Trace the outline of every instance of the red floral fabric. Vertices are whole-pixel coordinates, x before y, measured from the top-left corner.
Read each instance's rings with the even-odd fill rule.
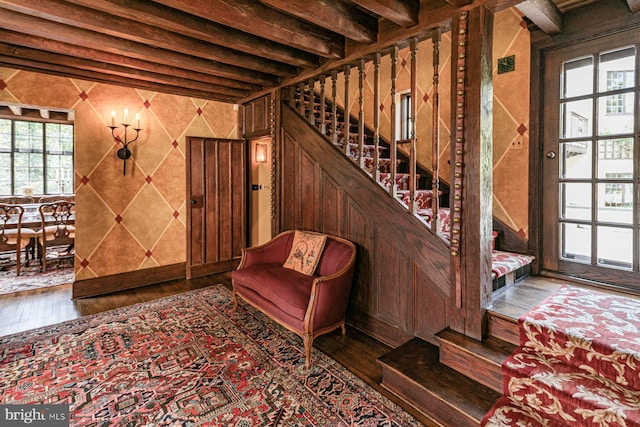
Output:
[[[484,418],[481,425],[494,427],[513,426],[582,426],[617,427],[640,426],[640,300],[566,286],[560,289],[540,305],[527,313],[519,320],[520,332],[520,347],[503,363],[504,395]]]
[[[531,263],[533,258],[527,255],[520,254],[516,253],[493,250],[492,253],[492,278],[494,279],[505,275]]]

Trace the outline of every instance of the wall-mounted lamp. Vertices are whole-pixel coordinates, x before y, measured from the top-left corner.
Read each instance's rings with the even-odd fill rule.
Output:
[[[255,155],[254,159],[256,163],[266,163],[267,161],[267,145],[265,144],[256,144],[255,149]]]
[[[124,127],[124,131],[120,137],[115,134],[115,129],[119,128],[115,124],[115,111],[112,111],[111,124],[108,128],[110,128],[115,141],[119,142],[123,146],[117,152],[117,156],[124,161],[124,165],[123,174],[126,175],[126,162],[131,156],[131,152],[128,148],[128,145],[132,143],[138,139],[139,133],[141,131],[139,119],[139,114],[136,114],[135,121],[136,119],[136,127],[131,129],[135,130],[136,134],[134,138],[130,140],[127,139],[127,130],[131,125],[128,121],[128,109],[125,108],[124,113],[123,121],[120,125]]]

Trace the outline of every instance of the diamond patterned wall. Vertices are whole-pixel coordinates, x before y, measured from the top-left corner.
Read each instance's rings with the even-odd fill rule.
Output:
[[[493,142],[493,215],[526,239],[528,228],[528,153],[530,36],[520,13],[514,8],[497,12],[494,17],[493,74],[494,103]],[[417,146],[417,161],[431,169],[433,96],[433,45],[430,39],[418,44],[417,59],[418,63],[416,116]],[[448,181],[450,172],[448,161],[450,152],[450,53],[451,41],[450,32],[441,36],[439,73],[440,83],[440,176]],[[389,54],[381,57],[380,72],[381,105],[380,124],[381,135],[389,141],[391,133],[391,62]],[[411,55],[408,47],[399,51],[396,69],[396,84],[398,93],[410,89],[410,67]],[[373,126],[373,62],[367,62],[365,69],[364,107],[366,123]],[[352,67],[350,76],[349,101],[351,115],[358,116],[358,70]],[[512,72],[497,75],[497,59],[515,54],[516,69]],[[344,76],[341,72],[338,76],[337,93],[338,104],[344,107]],[[326,89],[330,95],[330,83]]]
[[[238,138],[237,113],[229,104],[46,75],[0,67],[0,100],[44,107],[71,109],[75,110],[75,152],[74,157],[77,217],[75,274],[78,280],[179,263],[186,260],[186,187],[185,136]],[[123,162],[115,156],[119,145],[115,144],[107,127],[111,120],[111,110],[120,114],[115,123],[122,121],[123,108],[128,108],[130,118],[140,113],[140,125],[143,129],[138,140],[130,146],[132,157],[127,163],[127,175],[123,177]]]

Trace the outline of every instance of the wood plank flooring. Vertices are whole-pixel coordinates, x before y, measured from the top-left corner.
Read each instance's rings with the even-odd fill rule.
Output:
[[[568,285],[619,295],[623,295],[626,297],[640,299],[640,295],[629,293],[631,292],[612,288],[598,287],[585,283],[564,279],[541,276],[530,276],[520,282],[508,287],[501,289],[493,294],[492,299],[492,303],[488,310],[497,314],[505,318],[510,318],[516,320],[525,313],[539,304],[556,290],[564,285]]]
[[[230,273],[224,273],[191,280],[177,280],[95,297],[71,300],[72,290],[70,285],[63,285],[12,294],[0,295],[0,337],[79,318],[84,316],[193,290],[220,283],[230,288],[231,284]],[[314,346],[336,360],[379,392],[402,407],[427,427],[438,427],[436,423],[414,408],[380,386],[382,371],[377,359],[392,349],[354,328],[347,327],[347,334],[343,336],[339,331],[317,338],[314,342]]]

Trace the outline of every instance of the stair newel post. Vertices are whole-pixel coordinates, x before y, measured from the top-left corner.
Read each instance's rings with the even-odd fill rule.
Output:
[[[365,135],[364,118],[364,78],[365,60],[361,58],[358,64],[359,82],[359,104],[358,127],[358,163],[360,168],[363,169],[365,165],[364,164],[364,155],[363,151]]]
[[[299,104],[299,112],[302,117],[304,117],[305,113],[305,93],[304,87],[305,83],[303,82],[299,82],[298,87],[300,103]]]
[[[397,86],[396,88],[397,72],[398,46],[393,46],[391,53],[391,104],[390,108],[391,126],[390,151],[390,182],[389,193],[395,198],[397,194],[397,185],[396,181],[397,167],[397,138],[396,129],[397,125],[395,120],[396,116],[396,98]]]
[[[350,113],[349,90],[349,85],[351,69],[350,65],[346,65],[344,68],[344,125],[344,129],[343,133],[344,137],[343,149],[346,156],[349,156],[349,150],[350,128]]]
[[[309,79],[308,83],[309,93],[309,123],[313,126],[315,126],[315,94],[314,85],[315,83],[313,79]]]
[[[364,99],[364,59],[361,59],[358,63],[358,165],[360,165],[360,169],[364,169]]]
[[[380,182],[379,159],[380,124],[380,83],[379,68],[381,55],[377,52],[374,59],[374,101],[373,99],[374,107],[373,111],[374,131],[374,151],[373,172],[374,178],[376,182]]]
[[[439,153],[440,149],[439,138],[440,133],[439,106],[439,72],[440,36],[441,38],[440,29],[435,29],[432,34],[433,54],[433,84],[432,107],[432,191],[433,195],[432,200],[432,225],[431,230],[435,232],[438,228],[439,192]]]
[[[331,73],[332,99],[331,116],[331,139],[334,146],[338,144],[337,118],[337,71],[333,70]]]
[[[324,135],[326,135],[326,101],[325,88],[326,76],[322,74],[319,79],[320,89],[320,101],[319,99],[320,107],[320,132]]]
[[[416,157],[417,153],[416,120],[417,88],[417,55],[418,45],[416,37],[410,39],[411,70],[410,68],[411,75],[410,92],[411,92],[410,113],[410,126],[411,124],[410,137],[409,174],[409,213],[414,214],[416,210],[415,196],[416,186]]]

